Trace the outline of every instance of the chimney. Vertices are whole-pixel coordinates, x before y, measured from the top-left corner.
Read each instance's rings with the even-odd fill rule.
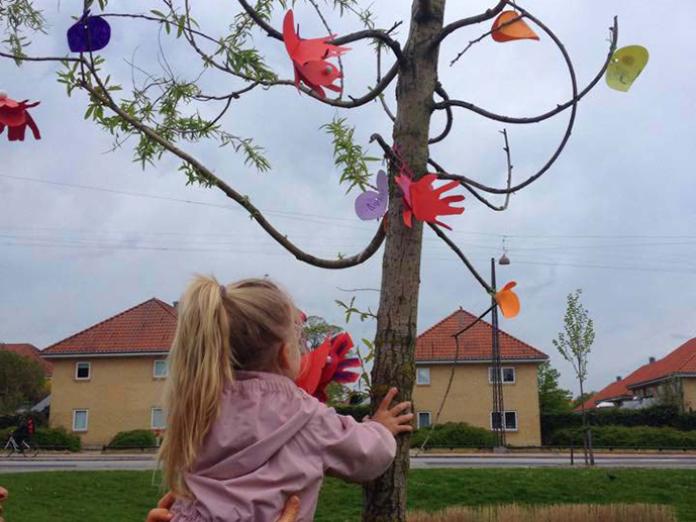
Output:
[[[651,356],[649,358],[649,364],[651,364],[655,363],[656,360],[655,357]]]
[[[172,302],[172,306],[176,311],[178,308],[179,301],[174,301]]]
[[[618,382],[622,380],[622,377],[620,376],[616,376],[616,381]]]

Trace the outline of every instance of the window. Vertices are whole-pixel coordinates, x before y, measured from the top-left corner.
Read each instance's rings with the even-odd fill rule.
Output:
[[[514,384],[516,381],[516,373],[514,367],[505,367],[500,369],[500,381],[504,384]],[[493,367],[489,367],[489,383],[494,383],[495,372]]]
[[[73,410],[73,424],[72,428],[74,432],[86,432],[88,429],[88,410],[84,409],[85,410]]]
[[[426,367],[418,367],[416,377],[416,385],[430,385],[430,368]]]
[[[431,412],[422,411],[417,414],[417,429],[426,428],[431,425]]]
[[[166,429],[166,420],[163,408],[153,407],[151,410],[151,429]]]
[[[504,423],[503,428],[506,431],[518,431],[517,415],[517,411],[504,411],[503,414]],[[500,429],[500,423],[501,417],[499,412],[491,412],[491,430]]]
[[[89,380],[91,377],[91,363],[87,362],[77,362],[75,368],[75,380]]]
[[[166,359],[161,359],[159,360],[155,360],[153,366],[153,376],[156,378],[166,378],[168,374],[168,363]]]

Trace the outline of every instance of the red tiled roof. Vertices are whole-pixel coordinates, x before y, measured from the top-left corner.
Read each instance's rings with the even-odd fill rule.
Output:
[[[41,351],[33,345],[28,343],[18,343],[14,344],[6,343],[0,343],[0,350],[8,351],[33,360],[39,363],[42,367],[46,376],[50,377],[52,374],[52,364],[41,357]]]
[[[416,343],[416,351],[415,358],[417,362],[428,361],[453,361],[456,354],[456,345],[453,334],[459,331],[476,320],[475,316],[461,309],[456,311],[418,336]],[[474,361],[491,360],[492,340],[492,326],[487,322],[482,320],[459,337],[460,350],[457,360],[466,361]],[[549,359],[547,355],[531,346],[500,330],[500,343],[501,359],[506,360],[535,360],[542,361]]]
[[[173,340],[176,327],[176,311],[172,306],[160,300],[153,298],[50,346],[43,351],[43,355],[50,357],[54,356],[74,354],[78,355],[91,354],[113,354],[152,352],[164,352],[168,351]]]
[[[662,380],[676,374],[696,374],[696,337],[676,349],[663,358],[651,363],[646,364],[640,367],[624,379],[612,383],[586,401],[585,409],[595,408],[596,404],[604,400],[620,397],[632,398],[635,394],[631,390],[639,387],[645,383]]]

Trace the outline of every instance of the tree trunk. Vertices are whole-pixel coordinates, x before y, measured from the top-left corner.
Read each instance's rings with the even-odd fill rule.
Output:
[[[380,301],[377,322],[375,363],[372,372],[372,404],[374,408],[392,385],[399,389],[398,401],[410,400],[415,378],[414,354],[416,337],[422,239],[422,224],[414,219],[412,228],[407,228],[402,220],[403,203],[400,191],[391,183],[387,230],[383,262]],[[445,0],[414,0],[409,37],[403,52],[403,63],[396,89],[397,111],[393,134],[394,143],[398,144],[402,159],[409,165],[417,179],[427,172],[428,144],[433,97],[437,82],[438,47],[433,48],[431,43],[442,28]],[[397,453],[394,463],[384,475],[364,487],[364,507],[363,520],[372,522],[395,521],[404,522],[406,518],[406,483],[409,466],[409,436],[400,436],[397,441]]]
[[[585,400],[581,404],[583,431],[583,444],[585,464],[594,465],[594,456],[592,448],[592,439],[591,430],[588,424],[586,412],[584,404]],[[584,397],[583,380],[579,380],[580,388],[580,395],[581,399]]]

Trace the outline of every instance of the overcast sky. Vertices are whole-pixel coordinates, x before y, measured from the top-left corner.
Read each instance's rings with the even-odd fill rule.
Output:
[[[499,281],[517,280],[524,311],[515,320],[500,320],[503,329],[549,354],[566,387],[576,390],[571,369],[550,344],[562,326],[566,294],[579,287],[597,329],[590,365],[589,388],[598,390],[617,375],[625,375],[654,356],[661,357],[696,334],[696,216],[694,171],[696,63],[690,53],[696,3],[635,1],[531,0],[524,5],[557,33],[573,58],[581,88],[595,75],[606,55],[611,17],[619,15],[619,45],[642,44],[650,50],[650,63],[629,93],[613,92],[602,80],[580,105],[575,131],[562,157],[543,179],[513,196],[508,212],[494,213],[467,196],[465,214],[446,219],[454,228],[453,238],[486,275],[490,256],[500,257],[505,236],[512,265],[499,268]],[[57,63],[27,64],[18,69],[6,59],[0,62],[0,88],[16,99],[42,100],[31,112],[41,128],[43,140],[12,143],[0,135],[0,342],[30,342],[41,348],[156,295],[167,302],[177,299],[193,272],[212,273],[223,281],[267,274],[286,286],[304,310],[344,324],[334,300],[351,298],[338,288],[379,288],[381,254],[358,268],[327,272],[297,262],[219,192],[187,186],[171,155],[144,171],[132,161],[132,141],[113,153],[111,138],[83,118],[87,98],[80,92],[69,99],[56,79]],[[328,256],[361,250],[374,232],[374,224],[359,221],[352,210],[356,192],[346,195],[333,162],[330,139],[318,128],[336,115],[347,117],[364,145],[373,131],[390,136],[390,123],[376,102],[346,113],[327,107],[285,86],[255,91],[235,103],[223,121],[230,132],[255,138],[266,150],[273,170],[262,175],[245,166],[232,149],[206,146],[185,147],[264,210],[277,227],[310,252]],[[543,112],[569,99],[570,84],[559,52],[548,39],[498,44],[488,38],[473,47],[453,68],[448,63],[469,41],[491,28],[486,25],[458,32],[446,40],[441,52],[440,77],[450,96],[517,117]],[[420,332],[460,306],[476,314],[487,307],[487,296],[452,253],[426,228],[419,314]],[[504,184],[505,165],[499,124],[459,109],[450,139],[433,147],[431,155],[447,168],[498,186]],[[158,29],[154,24],[112,19],[113,42],[102,52],[114,80],[131,85],[130,60],[145,70],[159,72]],[[562,137],[566,113],[537,126],[508,126],[516,180],[521,180],[544,163]],[[65,32],[78,1],[40,1],[50,26],[48,35],[35,37],[30,54],[66,54]],[[358,43],[345,58],[346,94],[360,95],[374,78],[374,58],[367,43]],[[204,31],[220,35],[238,10],[234,2],[195,1],[195,13]],[[182,78],[193,78],[200,72],[194,53],[162,34],[166,59]],[[282,78],[293,73],[282,44],[257,32],[255,42]],[[398,19],[408,23],[409,0],[374,2],[379,27],[389,27]],[[311,8],[299,3],[295,15],[305,37],[325,33]],[[448,2],[447,21],[482,11],[494,1]],[[220,94],[236,88],[236,79],[209,71],[201,80],[207,90]],[[112,1],[110,12],[148,12],[161,2]],[[358,30],[356,20],[328,16],[335,33]],[[373,325],[350,322],[348,328],[356,338],[372,336]],[[378,294],[363,291],[356,302],[374,309]],[[282,12],[277,9],[272,24],[280,28]],[[436,116],[432,132],[440,131],[442,119]],[[403,26],[397,38],[404,42],[408,29]]]

